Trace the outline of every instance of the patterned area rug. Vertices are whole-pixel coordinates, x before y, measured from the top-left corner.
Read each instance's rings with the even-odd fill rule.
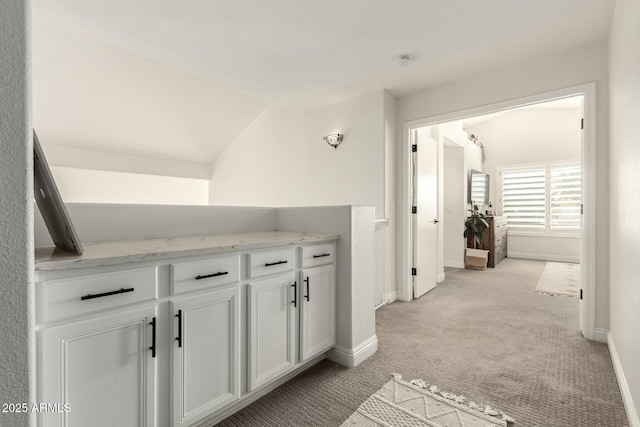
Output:
[[[536,292],[555,296],[561,296],[578,297],[580,286],[580,264],[552,262],[547,262],[535,289]]]
[[[472,402],[467,402],[464,396],[440,391],[437,386],[427,384],[421,380],[404,381],[399,374],[393,374],[395,378],[386,384],[369,398],[343,423],[341,427],[371,427],[375,426],[396,427],[420,427],[424,426],[435,427],[505,427],[509,424],[514,423],[512,419],[499,410]]]

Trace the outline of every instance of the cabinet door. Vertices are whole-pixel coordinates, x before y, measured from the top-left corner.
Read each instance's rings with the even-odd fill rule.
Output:
[[[59,411],[39,413],[40,426],[99,427],[124,427],[155,426],[155,378],[156,361],[153,352],[156,309],[151,307],[63,325],[40,331],[40,373],[41,389],[40,402],[59,404]],[[64,404],[69,405],[65,413]]]
[[[295,320],[296,290],[295,273],[291,273],[272,279],[256,282],[249,285],[249,370],[248,374],[250,391],[266,383],[292,369],[295,364],[295,343],[296,335]]]
[[[301,305],[300,320],[301,329],[300,334],[300,360],[304,362],[317,355],[327,350],[335,345],[335,269],[333,265],[302,270],[302,276],[300,294]]]
[[[189,425],[239,398],[240,393],[240,290],[238,285],[233,288],[214,291],[173,301],[173,319],[172,386],[172,417],[174,426]]]

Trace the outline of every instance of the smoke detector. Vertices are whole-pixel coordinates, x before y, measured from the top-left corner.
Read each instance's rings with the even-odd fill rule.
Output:
[[[399,55],[394,57],[394,62],[397,66],[401,67],[405,67],[409,65],[411,59],[410,55],[406,55],[402,54],[404,55]]]

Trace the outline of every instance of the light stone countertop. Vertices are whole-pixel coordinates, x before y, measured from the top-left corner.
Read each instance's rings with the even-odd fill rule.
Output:
[[[84,254],[80,256],[61,251],[53,247],[36,248],[35,259],[35,271],[46,271],[116,265],[144,261],[229,252],[278,246],[296,245],[336,240],[340,234],[305,233],[278,231],[270,232],[260,232],[240,233],[153,239],[132,241],[118,241],[87,244],[83,244]]]

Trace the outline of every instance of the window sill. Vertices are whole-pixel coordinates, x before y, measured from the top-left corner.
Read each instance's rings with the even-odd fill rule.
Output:
[[[568,238],[579,239],[581,236],[579,232],[573,233],[548,232],[538,232],[516,231],[511,231],[507,231],[508,236],[523,237],[529,237],[552,238]]]

